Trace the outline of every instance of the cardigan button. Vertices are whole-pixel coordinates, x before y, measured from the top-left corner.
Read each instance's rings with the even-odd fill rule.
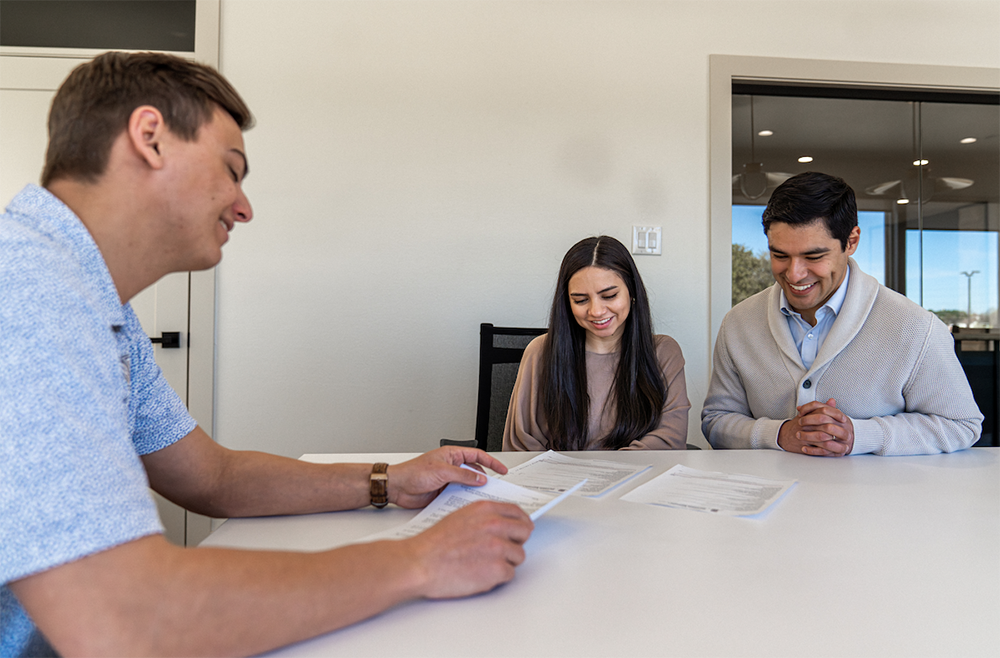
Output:
[[[803,384],[803,388],[808,389],[810,389],[812,384],[811,380],[807,379]]]

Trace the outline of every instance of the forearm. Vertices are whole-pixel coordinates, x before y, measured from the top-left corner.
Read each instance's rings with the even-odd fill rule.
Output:
[[[226,460],[210,498],[198,502],[204,505],[203,510],[192,510],[206,515],[218,517],[264,516],[283,514],[300,514],[355,509],[370,504],[370,482],[371,464],[316,464],[259,452],[231,451]]]
[[[370,504],[371,464],[316,464],[258,452],[229,450],[218,445],[197,427],[193,432],[173,445],[142,457],[152,488],[170,500],[195,512],[220,517],[314,513],[358,508]],[[429,503],[443,487],[452,482],[475,486],[485,483],[485,477],[473,470],[460,468],[461,465],[478,465],[504,474],[507,467],[484,451],[446,446],[402,463],[388,466],[387,501],[408,508],[423,507]]]
[[[702,432],[714,449],[779,449],[777,438],[779,429],[786,419],[753,418],[740,413],[705,409],[702,416]]]
[[[369,504],[370,464],[316,464],[259,452],[230,450],[218,445],[198,427],[187,436],[166,449],[142,457],[152,488],[170,500],[192,511],[216,517],[260,516],[280,514],[295,514],[353,509]]]
[[[255,654],[346,626],[413,598],[451,598],[483,592],[511,579],[525,557],[523,546],[534,527],[527,515],[515,505],[479,501],[454,512],[423,533],[407,539],[349,546],[319,553],[265,552],[205,548],[187,549],[171,545],[159,534],[136,539],[12,582],[11,590],[48,640],[61,655],[240,655]]]
[[[665,410],[658,427],[638,440],[632,442],[628,449],[647,449],[658,450],[685,449],[687,441],[687,428],[688,414],[690,406],[685,398],[685,405]]]
[[[38,574],[14,584],[14,592],[58,651],[64,655],[240,655],[255,654],[348,625],[424,593],[424,574],[406,542],[380,542],[312,554],[176,548],[157,535],[142,539],[88,557],[69,566]]]
[[[728,355],[724,336],[721,331],[714,355],[712,376],[701,416],[701,426],[703,435],[715,449],[778,449],[777,438],[779,427],[788,418],[756,418],[750,406],[747,394],[737,368]],[[794,404],[791,409],[794,415]]]
[[[855,448],[851,454],[907,455],[947,453],[970,447],[980,436],[981,421],[977,418],[952,419],[937,415],[914,413],[901,413],[896,415],[861,420],[852,419],[855,431]]]

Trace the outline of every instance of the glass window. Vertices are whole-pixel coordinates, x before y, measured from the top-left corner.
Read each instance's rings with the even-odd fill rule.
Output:
[[[0,46],[114,50],[152,50],[178,52],[195,52],[196,0],[49,0],[42,2],[35,0],[3,0],[0,4]]]
[[[1000,297],[998,202],[1000,195],[1000,147],[998,143],[1000,107],[995,96],[950,95],[925,92],[819,89],[734,84],[732,99],[732,190],[733,304],[771,284],[766,240],[759,220],[772,190],[793,174],[813,170],[841,176],[854,188],[858,201],[861,241],[854,257],[861,269],[937,314],[949,325],[965,328],[997,328]]]

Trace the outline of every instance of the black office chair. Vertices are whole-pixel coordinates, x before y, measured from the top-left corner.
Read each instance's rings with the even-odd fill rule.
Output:
[[[475,439],[465,441],[446,439],[440,441],[440,445],[458,445],[478,448],[489,451],[501,451],[503,434],[509,404],[521,358],[528,343],[536,337],[547,332],[547,328],[530,328],[496,327],[490,323],[481,323],[480,328],[480,354],[478,396],[476,420]]]
[[[981,437],[974,447],[1000,447],[1000,434],[997,429],[1000,424],[1000,361],[1000,334],[996,329],[976,328],[961,328],[953,325],[952,332],[954,336],[956,353],[967,378],[975,400],[984,417]]]

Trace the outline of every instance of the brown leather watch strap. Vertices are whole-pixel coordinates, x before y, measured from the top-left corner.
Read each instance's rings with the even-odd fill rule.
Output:
[[[377,508],[384,508],[388,503],[388,494],[387,490],[388,478],[387,471],[388,467],[388,463],[376,463],[373,466],[370,478],[370,490],[371,504]]]

